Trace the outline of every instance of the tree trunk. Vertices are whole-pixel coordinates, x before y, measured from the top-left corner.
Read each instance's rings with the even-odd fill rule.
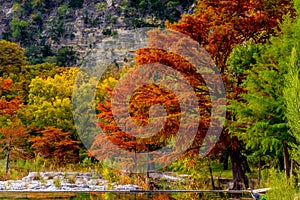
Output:
[[[212,187],[214,191],[216,188],[214,182],[213,174],[211,165],[210,158],[208,158],[208,163],[210,174]]]
[[[294,161],[292,158],[290,168],[290,177],[293,177],[294,173],[294,169],[293,171],[294,165]]]
[[[223,151],[223,155],[222,156],[221,161],[223,164],[223,170],[228,170],[229,166],[228,159],[229,161],[229,155],[227,151]]]
[[[258,187],[262,186],[260,185],[261,179],[261,156],[259,156],[259,162],[258,166],[259,164],[258,169]]]
[[[136,157],[137,159],[136,154],[136,148],[133,150],[135,151],[134,154],[134,164],[133,173],[136,173],[137,171],[137,162]]]
[[[10,156],[10,150],[11,152],[10,148],[8,148],[6,158],[6,175],[8,175],[9,168]]]
[[[287,180],[290,176],[290,165],[288,147],[286,143],[284,141],[283,144],[283,149],[284,163],[284,167],[285,173]]]
[[[233,186],[231,189],[235,190],[239,190],[248,188],[249,186],[248,178],[247,177],[245,173],[245,171],[243,167],[243,157],[241,154],[239,149],[230,149],[229,152],[230,157],[232,166],[233,182]]]
[[[149,173],[149,145],[147,145],[147,153],[146,166],[146,178],[149,179],[150,178]]]
[[[278,157],[279,163],[279,167],[280,171],[283,171],[284,169],[284,160],[283,155],[279,155]]]

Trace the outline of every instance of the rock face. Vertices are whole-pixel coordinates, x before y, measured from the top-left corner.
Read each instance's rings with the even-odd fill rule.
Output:
[[[189,1],[175,0],[170,1],[152,0],[148,1],[140,0],[57,0],[50,1],[40,0],[16,1],[0,0],[0,39],[6,39],[14,41],[27,49],[26,54],[32,63],[37,62],[54,61],[53,57],[58,56],[56,62],[69,65],[78,64],[86,54],[105,38],[111,36],[118,34],[124,30],[128,30],[143,27],[154,27],[162,25],[165,20],[175,21],[180,19],[181,14],[186,13],[191,9],[194,0]],[[70,57],[71,62],[65,62],[65,57],[70,56],[71,52],[76,54]],[[46,58],[42,60],[39,58]]]
[[[121,67],[127,60],[131,60],[133,57],[133,53],[138,49],[147,46],[147,38],[146,31],[150,29],[146,28],[139,28],[141,29],[129,30],[118,30],[118,35],[111,37],[104,38],[100,43],[96,45],[94,49],[90,50],[89,54],[85,54],[83,60],[82,67],[99,67],[104,68],[111,64],[116,64]]]
[[[11,191],[92,191],[115,190],[135,190],[139,189],[139,186],[129,184],[125,185],[109,184],[108,181],[101,179],[101,175],[89,173],[71,172],[47,172],[43,173],[35,172],[31,172],[21,180],[17,180],[1,181],[0,184],[0,190]]]

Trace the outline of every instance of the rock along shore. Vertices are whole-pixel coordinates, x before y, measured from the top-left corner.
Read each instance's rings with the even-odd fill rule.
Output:
[[[97,174],[91,173],[69,172],[31,172],[25,177],[20,180],[16,180],[0,181],[0,191],[34,191],[41,192],[72,191],[94,191],[117,190],[115,191],[124,190],[135,190],[139,189],[139,186],[129,184],[127,185],[118,185],[114,183],[110,183],[109,184],[107,180],[103,180],[101,176]]]

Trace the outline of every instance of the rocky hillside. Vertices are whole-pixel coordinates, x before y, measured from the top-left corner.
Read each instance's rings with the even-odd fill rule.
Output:
[[[45,62],[49,62],[67,66],[78,64],[87,53],[106,37],[116,35],[124,30],[142,27],[150,27],[163,26],[165,20],[174,21],[178,20],[183,13],[191,12],[194,0],[100,0],[10,0],[0,0],[0,39],[4,39],[16,42],[26,49],[26,55],[32,64]]]

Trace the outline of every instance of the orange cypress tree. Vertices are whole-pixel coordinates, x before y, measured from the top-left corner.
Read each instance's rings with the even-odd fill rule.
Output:
[[[8,126],[0,128],[1,137],[0,141],[0,145],[2,149],[2,150],[6,152],[6,173],[8,173],[9,168],[9,164],[11,160],[19,159],[20,158],[24,159],[28,159],[28,153],[29,153],[26,147],[26,142],[29,136],[28,130],[24,127],[17,121],[17,122],[10,123]]]
[[[27,129],[23,127],[17,118],[17,114],[20,108],[23,101],[18,97],[8,100],[4,97],[1,96],[0,103],[0,115],[3,120],[1,125],[0,132],[1,133],[0,144],[2,151],[6,153],[6,173],[8,173],[9,168],[9,164],[13,156],[16,158],[23,158],[23,159],[27,158],[26,143],[27,139],[29,136]],[[12,80],[9,78],[3,80],[0,76],[0,95],[8,91],[12,88]]]
[[[97,135],[90,151],[90,154],[101,160],[111,155],[115,155],[122,156],[117,149],[119,148],[125,152],[138,153],[156,150],[167,144],[169,139],[175,135],[179,125],[180,112],[177,100],[173,94],[156,85],[152,84],[153,85],[148,85],[138,89],[132,96],[129,107],[122,107],[124,108],[117,111],[122,115],[126,115],[126,109],[130,110],[131,117],[125,117],[123,119],[125,130],[120,127],[114,118],[111,106],[112,102],[109,100],[101,104],[97,107],[100,112],[97,117],[102,120],[97,123],[102,129],[105,135],[101,134]],[[150,121],[149,111],[151,106],[156,104],[160,104],[167,109],[167,115],[165,120],[167,125],[157,123],[153,126],[150,125],[152,129],[158,130],[156,135],[150,134],[153,130],[148,132],[146,131],[134,130],[134,125],[128,122],[131,120],[143,129],[145,126],[149,125]],[[130,160],[126,165],[136,164],[134,160]],[[130,89],[125,87],[121,89],[125,91]],[[127,167],[132,169],[137,166],[127,166]],[[124,155],[124,159],[128,156]],[[160,121],[160,118],[155,121]],[[148,98],[150,94],[151,98]],[[147,99],[150,101],[145,101]],[[156,120],[152,118],[151,120]]]
[[[239,92],[243,92],[242,88],[234,87],[232,83],[227,76],[226,66],[227,59],[234,47],[238,44],[242,44],[249,40],[255,43],[264,42],[272,35],[276,35],[278,28],[279,22],[283,20],[283,15],[289,12],[294,15],[294,10],[292,7],[292,1],[286,0],[272,1],[264,0],[255,1],[237,0],[230,1],[210,0],[198,0],[197,5],[195,9],[195,13],[191,15],[183,15],[181,20],[177,23],[173,24],[167,23],[167,28],[183,33],[190,36],[208,51],[221,73],[226,86],[227,94],[227,98],[238,98]],[[244,144],[235,137],[231,137],[225,128],[220,138],[220,144],[227,148],[229,152],[232,165],[232,169],[234,181],[233,189],[240,189],[248,185],[248,180],[245,174],[245,169],[243,166],[243,157],[240,151]],[[228,120],[232,119],[229,112],[227,115]]]
[[[287,0],[271,1],[264,0],[256,1],[236,0],[230,1],[208,0],[199,0],[195,9],[195,13],[191,15],[183,15],[182,20],[175,24],[167,23],[167,28],[184,34],[190,37],[207,51],[214,61],[218,68],[229,92],[232,92],[231,85],[226,76],[226,61],[233,48],[238,44],[251,40],[254,42],[263,42],[267,40],[271,34],[275,34],[278,26],[278,21],[282,20],[282,16],[289,11],[293,11],[291,8],[291,2]],[[149,47],[138,50],[135,60],[138,65],[143,65],[153,63],[158,63],[169,66],[178,71],[185,77],[193,88],[196,94],[199,107],[195,111],[199,108],[200,115],[198,131],[192,144],[186,154],[194,153],[198,154],[207,130],[210,124],[211,105],[212,101],[209,97],[209,91],[202,77],[188,60],[187,57],[183,58],[174,52],[189,51],[186,49],[178,49],[174,51],[168,51],[168,45],[176,40],[180,42],[181,38],[175,35],[170,35],[151,30],[149,34]],[[119,126],[115,123],[114,114],[111,110],[111,102],[109,101],[98,106],[100,113],[98,116],[102,120],[99,124],[105,132],[105,136],[100,135],[95,139],[93,154],[100,150],[97,147],[105,144],[114,143],[128,150],[137,145],[137,140],[121,130]],[[234,189],[239,189],[246,185],[248,181],[242,166],[239,160],[241,156],[239,151],[242,146],[240,141],[235,137],[231,138],[225,130],[221,137],[222,143],[231,149],[231,160],[233,165]],[[142,126],[144,117],[143,113],[148,113],[151,102],[156,97],[145,88],[155,91],[149,86],[145,87],[132,95],[136,101],[131,101],[130,109],[137,108],[129,115],[134,119],[142,120],[140,123]],[[160,88],[160,103],[167,102],[171,102],[168,96],[162,97],[165,92]],[[155,137],[156,143],[162,135]],[[218,80],[213,75],[209,78]],[[171,136],[170,132],[166,131],[165,134]],[[180,109],[177,108],[177,117],[179,114]],[[203,65],[209,63],[205,59]],[[176,126],[171,125],[175,127],[172,131],[176,132]],[[230,94],[230,97],[235,98],[235,95]],[[192,44],[190,50],[193,51]],[[124,86],[124,90],[126,93],[126,87]],[[124,120],[128,120],[128,115]],[[108,153],[113,154],[113,150]],[[203,55],[202,58],[208,57]],[[142,145],[139,149],[143,149]],[[169,105],[175,107],[176,105]]]
[[[118,154],[117,148],[132,152],[154,151],[169,144],[176,136],[180,128],[185,130],[186,135],[179,136],[173,146],[176,150],[163,155],[156,152],[153,159],[158,162],[167,163],[182,153],[180,147],[191,145],[189,153],[193,152],[197,153],[210,123],[210,98],[208,89],[204,83],[202,76],[192,64],[186,61],[186,58],[180,56],[175,53],[157,49],[146,48],[142,49],[137,52],[140,56],[136,57],[136,64],[158,63],[165,66],[170,66],[175,70],[173,71],[166,68],[160,68],[157,72],[153,72],[152,68],[142,68],[143,74],[138,74],[139,67],[135,66],[133,70],[128,72],[126,76],[120,81],[120,87],[115,86],[114,91],[119,90],[116,96],[110,88],[110,97],[117,96],[118,101],[114,104],[121,104],[121,106],[114,107],[112,101],[108,100],[98,106],[100,122],[98,124],[105,133],[97,135],[90,153],[99,159],[103,159],[110,155]],[[150,42],[152,46],[163,41],[163,45],[168,46],[173,42],[178,41],[171,46],[178,51],[185,47],[185,51],[189,52],[192,44],[186,45],[185,41],[180,40],[181,35],[171,32],[167,35],[162,34],[158,35],[159,32],[154,31],[150,33],[154,38]],[[166,119],[163,120],[164,124],[158,123],[153,123],[149,126],[154,130],[144,129],[150,122],[163,117],[162,113],[155,113],[151,116],[151,108],[157,105],[161,105],[166,111]],[[188,108],[189,112],[197,113],[200,117],[195,120],[183,117],[181,113],[183,111],[179,100],[189,102]],[[155,79],[160,75],[157,74],[165,74],[161,82],[152,81],[152,84],[144,84],[147,79]],[[129,121],[134,121],[144,131],[132,131],[134,125],[130,124]],[[121,103],[122,99],[127,99],[130,95],[130,102],[128,107]],[[122,122],[116,122],[116,113],[113,112],[113,107],[117,110],[118,116],[121,116]],[[173,90],[169,90],[164,86],[168,85],[173,87],[176,82],[176,95]],[[192,92],[186,91],[185,84],[191,84]],[[201,65],[210,65],[210,59],[206,59]],[[196,131],[196,140],[188,133]],[[181,74],[187,81],[178,78]],[[166,42],[168,38],[173,38],[170,42]],[[209,57],[205,53],[201,56]],[[129,111],[130,116],[125,114]],[[132,91],[132,87],[137,89]],[[194,125],[201,127],[198,129]],[[190,103],[194,101],[195,105]]]
[[[265,42],[272,34],[274,35],[278,29],[279,22],[283,20],[283,15],[290,12],[294,15],[294,10],[292,7],[292,1],[288,0],[260,0],[256,1],[238,0],[227,1],[213,0],[198,0],[197,5],[195,9],[195,13],[190,15],[188,14],[183,15],[181,20],[177,23],[171,24],[167,22],[167,28],[180,32],[189,36],[196,41],[207,50],[212,57],[215,63],[222,73],[225,71],[227,59],[232,50],[237,44],[241,44],[246,41],[252,40],[257,43],[260,42]]]
[[[61,130],[54,127],[48,127],[44,130],[40,130],[38,135],[28,140],[32,143],[30,148],[34,149],[35,154],[54,161],[61,164],[71,162],[75,162],[79,160],[77,151],[79,150],[78,142],[73,140],[70,138],[70,134],[67,132],[62,132]]]

